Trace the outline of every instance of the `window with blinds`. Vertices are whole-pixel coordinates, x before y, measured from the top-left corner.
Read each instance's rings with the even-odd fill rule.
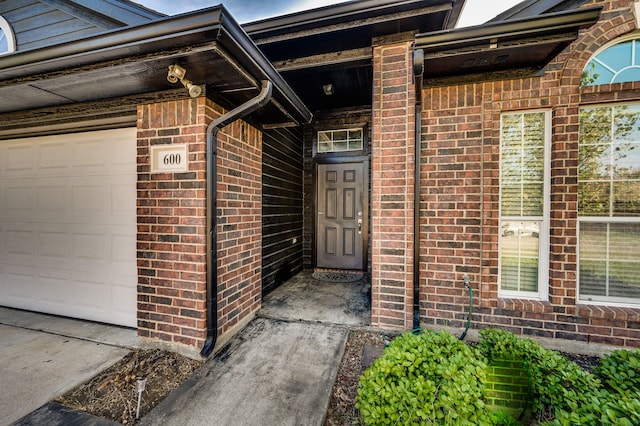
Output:
[[[581,108],[580,114],[578,205],[579,221],[578,298],[580,302],[613,303],[635,306],[640,305],[640,104],[622,104]]]
[[[547,298],[548,256],[540,254],[542,249],[549,246],[540,242],[548,240],[547,226],[548,218],[548,154],[550,137],[549,128],[549,113],[544,111],[508,113],[502,115],[501,123],[500,202],[501,232],[500,243],[500,295],[510,297],[524,297]]]

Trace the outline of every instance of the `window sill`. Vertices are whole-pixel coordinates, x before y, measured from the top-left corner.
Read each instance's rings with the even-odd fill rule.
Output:
[[[532,299],[499,297],[497,301],[497,307],[501,309],[531,312],[553,312],[553,307],[550,302],[538,299]]]
[[[580,87],[581,105],[588,104],[602,103],[604,101],[617,101],[632,100],[640,98],[640,81],[632,82],[617,83],[589,86]]]
[[[576,314],[581,317],[606,319],[609,320],[632,321],[640,321],[640,307],[629,307],[595,304],[586,304],[582,302],[576,306]]]

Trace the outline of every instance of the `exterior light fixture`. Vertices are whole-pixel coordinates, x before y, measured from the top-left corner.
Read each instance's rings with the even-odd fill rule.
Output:
[[[328,83],[323,85],[323,91],[326,96],[330,96],[333,95],[334,91],[334,87],[332,83]]]
[[[186,73],[186,69],[176,64],[168,66],[168,71],[167,80],[172,83],[177,83],[178,81],[187,89],[190,96],[195,98],[201,95],[202,91],[201,87],[192,83],[191,81],[185,78]]]

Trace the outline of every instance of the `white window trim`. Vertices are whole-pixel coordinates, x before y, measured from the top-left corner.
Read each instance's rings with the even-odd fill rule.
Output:
[[[318,130],[316,133],[316,151],[321,154],[342,153],[348,153],[359,152],[363,150],[365,141],[364,131],[364,127],[354,127],[350,128],[344,128],[330,129]],[[332,135],[337,132],[341,132],[343,131],[347,132],[356,131],[361,131],[361,136],[360,140],[361,144],[360,148],[356,150],[336,150],[320,151],[320,139],[319,135],[322,133],[331,133]],[[332,139],[332,145],[334,142],[333,137]]]
[[[624,298],[607,296],[592,296],[591,300],[582,299],[580,289],[580,263],[581,259],[579,254],[580,242],[580,224],[588,222],[597,223],[619,223],[640,222],[640,218],[636,217],[623,217],[617,216],[613,217],[599,216],[587,216],[578,218],[577,239],[578,249],[576,279],[577,302],[584,305],[611,306],[633,308],[637,308],[640,306],[640,302],[636,303],[630,303],[628,298]]]
[[[502,250],[502,233],[499,233],[498,256],[498,298],[530,299],[544,301],[548,301],[549,295],[549,280],[550,234],[549,229],[550,211],[551,151],[552,125],[552,111],[547,109],[542,110],[505,111],[501,114],[500,125],[500,148],[502,144],[502,119],[504,115],[535,113],[543,112],[545,117],[545,131],[543,175],[544,180],[543,191],[543,216],[518,217],[510,216],[502,216],[499,206],[499,229],[502,229],[502,221],[535,220],[540,220],[538,258],[538,292],[501,290]],[[500,171],[502,166],[502,150],[500,150]],[[498,203],[501,207],[501,195]]]
[[[587,222],[598,223],[640,223],[640,217],[630,216],[582,216],[578,215],[576,235],[577,233],[577,259],[576,282],[576,299],[577,303],[585,305],[608,306],[633,308],[637,309],[640,305],[640,301],[638,302],[630,303],[627,298],[623,298],[606,296],[596,296],[595,299],[591,295],[591,300],[587,300],[582,297],[580,289],[580,264],[581,260],[580,253],[580,225]],[[613,107],[628,105],[636,105],[639,103],[630,101],[628,102],[618,102],[611,104],[597,104],[584,106],[584,108]],[[626,39],[639,38],[640,32],[634,32],[633,34],[616,40],[612,45],[616,44]]]
[[[2,55],[10,53],[15,52],[16,48],[16,42],[14,33],[9,23],[0,15],[0,29],[4,34],[7,42],[8,48],[7,52],[0,52],[0,55]]]
[[[636,41],[640,44],[640,30],[636,30],[623,36],[616,38],[601,46],[597,51],[593,53],[585,63],[582,72],[584,72],[589,64],[600,54],[606,50],[618,44],[630,41]],[[639,65],[635,65],[627,68],[636,68],[640,67]],[[614,74],[617,76],[622,70],[620,70]],[[587,86],[592,86],[591,84]]]
[[[637,40],[640,41],[640,30],[637,30],[622,36],[614,39],[603,45],[597,50],[593,53],[585,63],[585,66],[601,53],[611,47],[621,43],[633,40]]]

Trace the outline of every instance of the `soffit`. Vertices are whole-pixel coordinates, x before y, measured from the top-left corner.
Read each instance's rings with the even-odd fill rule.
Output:
[[[417,35],[415,41],[415,49],[424,51],[424,73],[425,85],[452,84],[458,82],[477,81],[478,75],[485,79],[516,77],[537,73],[578,37],[580,30],[596,23],[602,8],[596,7],[586,9],[553,13],[531,18],[510,20],[485,24],[480,26]]]
[[[174,89],[181,86],[167,82],[168,66],[176,62],[187,69],[186,77],[196,85],[207,85],[207,91],[217,101],[229,108],[249,100],[260,92],[261,80],[268,79],[274,83],[273,101],[253,115],[260,124],[268,124],[308,122],[311,117],[310,112],[222,6],[159,20],[152,23],[115,30],[73,42],[0,57],[0,99],[12,101],[0,103],[0,113],[5,113],[86,102]]]
[[[463,4],[462,0],[447,1],[443,0],[364,0],[349,2],[261,21],[244,25],[245,30],[310,109],[321,110],[367,105],[372,103],[372,65],[374,40],[411,40],[415,33],[455,27]],[[327,84],[333,85],[333,96],[325,95],[322,88]]]

